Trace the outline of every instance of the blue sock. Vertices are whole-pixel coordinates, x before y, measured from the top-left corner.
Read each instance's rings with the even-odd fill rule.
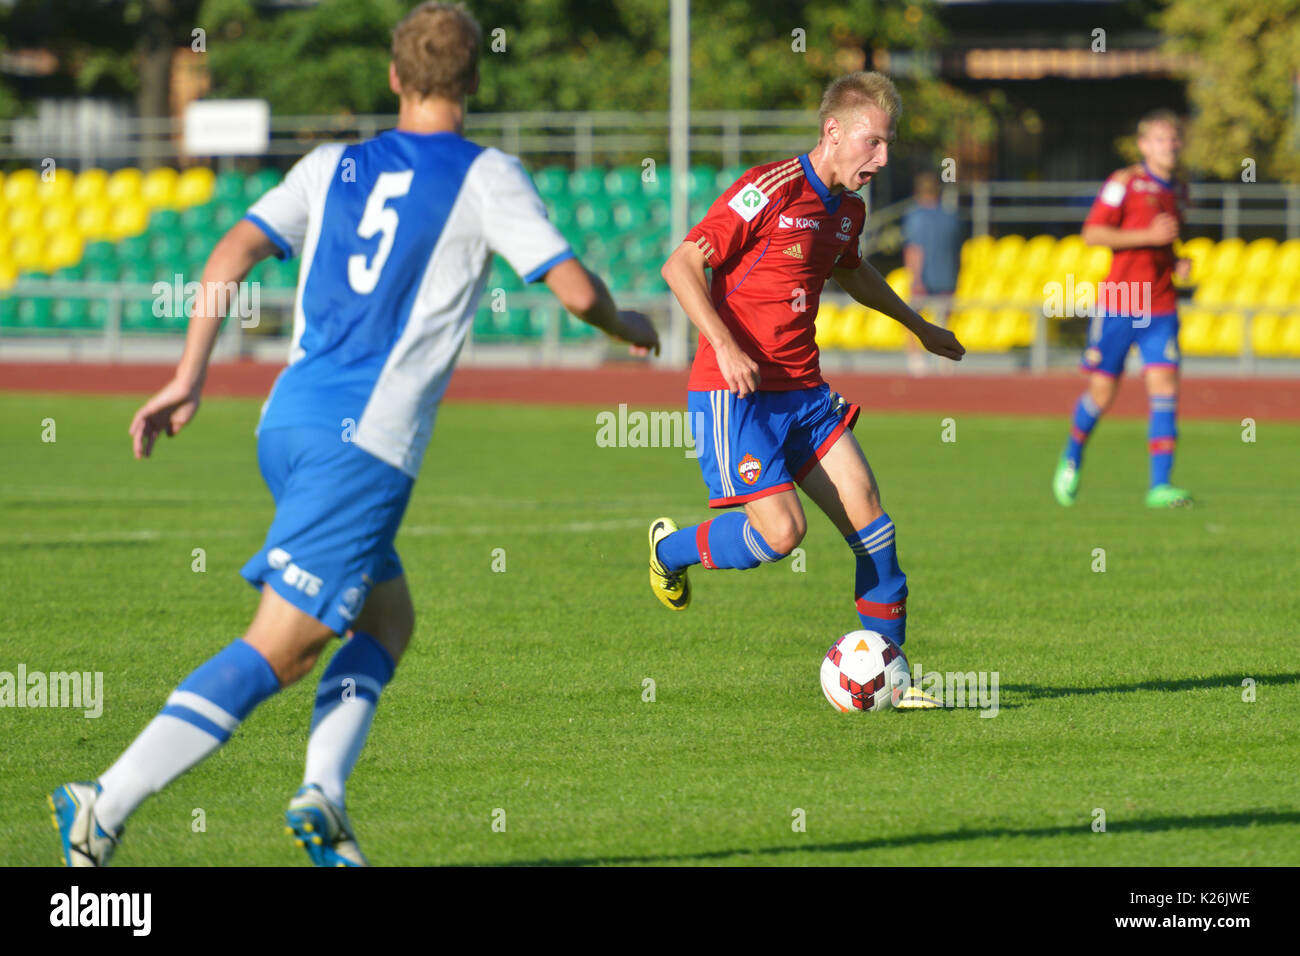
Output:
[[[103,786],[95,807],[96,820],[109,832],[115,831],[147,796],[158,791],[225,743],[245,717],[260,703],[280,689],[280,683],[266,658],[244,640],[239,638],[195,669],[169,697],[164,707],[98,781]]]
[[[775,551],[752,526],[743,512],[729,512],[698,525],[680,530],[660,541],[657,552],[660,561],[671,571],[677,571],[700,562],[708,569],[750,569],[762,564],[778,561],[786,556]]]
[[[259,704],[280,689],[279,681],[267,660],[242,638],[233,642],[197,668],[178,687],[160,713],[183,720],[225,742],[238,724]],[[217,714],[202,705],[209,702],[223,713]]]
[[[1082,464],[1083,449],[1100,416],[1100,410],[1086,391],[1077,402],[1072,425],[1064,456],[1073,463],[1077,470]]]
[[[387,650],[370,634],[356,630],[334,655],[321,678],[313,709],[303,785],[316,784],[330,801],[340,808],[345,807],[345,785],[364,747],[381,692],[394,674],[395,663]]]
[[[907,588],[906,577],[898,565],[893,523],[887,514],[883,514],[865,528],[845,538],[856,555],[855,593],[857,609],[863,628],[881,633],[899,646],[905,641]]]
[[[375,705],[383,688],[391,679],[395,670],[395,664],[389,652],[372,636],[363,632],[355,632],[333,656],[321,677],[311,721],[311,730],[315,730],[321,721],[345,700],[355,697]]]
[[[1150,400],[1148,443],[1150,458],[1150,487],[1169,483],[1173,464],[1176,439],[1176,414],[1177,400],[1176,396],[1152,396]]]

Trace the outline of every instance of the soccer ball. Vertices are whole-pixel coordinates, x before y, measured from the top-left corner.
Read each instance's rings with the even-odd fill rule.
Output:
[[[899,647],[877,632],[866,630],[857,630],[844,635],[831,646],[821,664],[821,686],[826,697],[833,707],[842,712],[887,710],[893,708],[911,683],[910,670],[905,656]]]

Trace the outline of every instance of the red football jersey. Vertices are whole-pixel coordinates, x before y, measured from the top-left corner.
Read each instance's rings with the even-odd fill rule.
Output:
[[[1129,229],[1147,227],[1160,212],[1176,216],[1181,230],[1187,203],[1187,187],[1178,180],[1165,181],[1153,175],[1143,163],[1117,171],[1108,179],[1090,210],[1084,225],[1099,225]],[[1151,292],[1150,307],[1153,315],[1175,312],[1177,295],[1173,282],[1173,272],[1176,259],[1172,244],[1163,246],[1135,247],[1114,251],[1111,267],[1105,281],[1109,283],[1150,283]]]
[[[861,261],[858,242],[865,220],[865,202],[855,193],[844,191],[833,194],[822,184],[805,155],[762,165],[748,171],[713,203],[703,220],[688,232],[685,241],[695,243],[712,269],[711,302],[741,348],[760,366],[760,390],[784,391],[822,385],[814,323],[822,287],[834,268],[856,268]],[[727,389],[710,342],[701,334],[688,386],[689,391]]]

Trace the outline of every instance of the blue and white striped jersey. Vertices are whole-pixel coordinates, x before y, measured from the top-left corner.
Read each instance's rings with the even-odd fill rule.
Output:
[[[431,435],[435,414],[483,291],[492,252],[500,255],[529,283],[574,254],[552,222],[519,159],[449,132],[421,134],[392,130],[357,145],[323,144],[299,161],[285,178],[252,206],[246,216],[279,247],[281,259],[301,255],[289,365],[278,378],[263,411],[260,429],[319,425],[342,433],[351,419],[356,445],[415,478]]]

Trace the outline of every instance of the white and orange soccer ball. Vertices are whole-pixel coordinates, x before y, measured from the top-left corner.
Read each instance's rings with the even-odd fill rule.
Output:
[[[831,646],[821,663],[821,687],[830,704],[841,712],[887,710],[895,707],[911,684],[910,670],[905,656],[899,647],[877,632],[866,630],[857,630],[844,635]]]

